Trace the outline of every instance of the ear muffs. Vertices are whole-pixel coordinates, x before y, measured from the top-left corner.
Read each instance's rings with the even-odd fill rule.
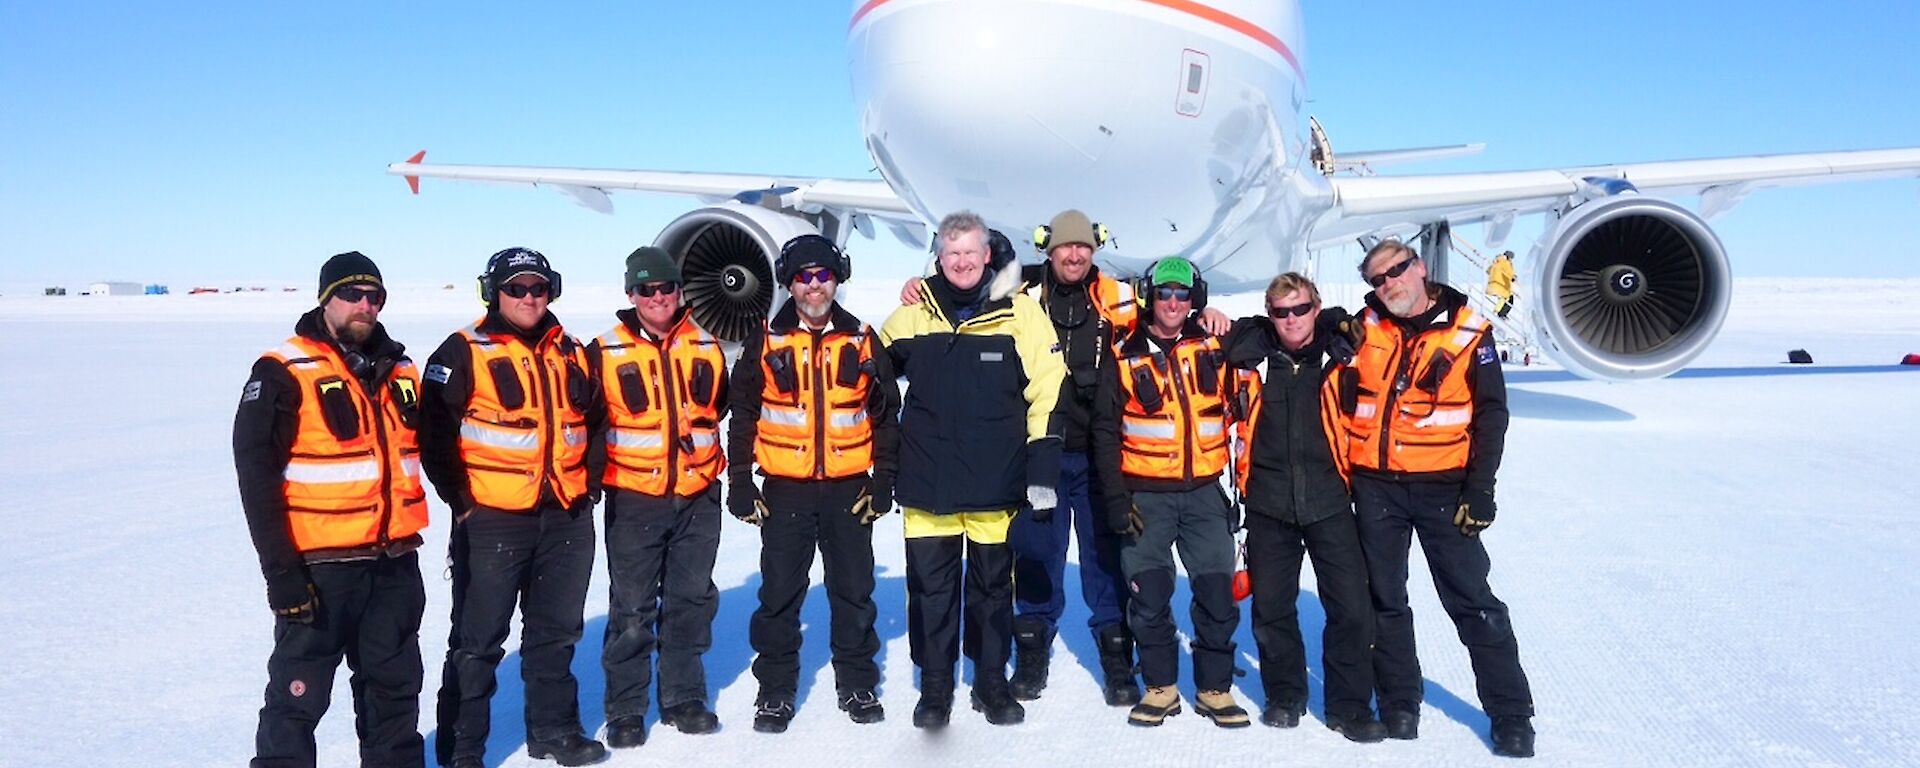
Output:
[[[1151,276],[1160,262],[1157,260],[1148,266],[1143,275],[1132,280],[1135,292],[1146,309],[1151,310],[1155,299],[1156,286],[1150,284]],[[1196,267],[1195,282],[1190,291],[1191,310],[1198,311],[1206,308],[1208,299],[1207,281],[1201,276]]]
[[[797,245],[804,243],[823,243],[833,251],[834,257],[826,266],[834,275],[836,282],[845,283],[851,278],[851,265],[850,256],[833,244],[831,240],[821,235],[807,234],[790,239],[782,248],[775,260],[774,266],[776,277],[785,286],[790,285],[799,270],[798,265],[791,265],[791,254]]]
[[[1050,226],[1042,225],[1035,228],[1032,235],[1032,241],[1036,248],[1044,254],[1050,247],[1052,240],[1052,232]],[[1094,246],[1095,251],[1102,248],[1111,240],[1110,233],[1104,224],[1093,221],[1092,226],[1095,241]]]

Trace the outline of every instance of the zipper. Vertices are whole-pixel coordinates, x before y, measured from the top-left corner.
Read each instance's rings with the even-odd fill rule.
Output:
[[[1302,365],[1290,354],[1285,355],[1292,366],[1292,373],[1286,384],[1286,409],[1289,437],[1288,445],[1290,454],[1297,452],[1294,460],[1289,462],[1292,475],[1293,512],[1295,522],[1301,520],[1305,510],[1306,502],[1304,490],[1304,465],[1305,452],[1298,410],[1295,404],[1294,399]]]
[[[536,485],[541,487],[552,486],[557,500],[561,498],[557,484],[548,472],[554,453],[554,441],[558,439],[554,426],[560,415],[552,408],[553,402],[550,380],[544,368],[549,366],[534,367],[531,356],[521,359],[529,373],[537,379],[540,401],[536,403],[545,418],[541,419],[544,436]],[[537,350],[529,350],[538,355]]]
[[[675,496],[678,475],[680,430],[675,385],[681,372],[677,361],[672,359],[670,353],[671,335],[652,345],[659,356],[661,369],[670,369],[670,375],[662,375],[658,377],[664,389],[662,400],[666,408],[666,433],[667,464],[666,487],[662,495],[670,498]]]
[[[1388,391],[1379,415],[1379,458],[1378,469],[1384,472],[1389,470],[1389,447],[1391,443],[1391,428],[1399,394],[1404,388],[1413,357],[1410,353],[1410,342],[1417,342],[1417,334],[1409,336],[1394,349],[1395,358],[1389,368],[1395,372],[1388,382]]]
[[[1180,411],[1185,423],[1182,435],[1183,481],[1190,482],[1194,479],[1193,466],[1193,453],[1195,449],[1193,436],[1197,428],[1195,415],[1192,411],[1181,371],[1186,360],[1178,353],[1178,343],[1167,355],[1169,374],[1180,405]]]
[[[812,415],[815,436],[815,467],[813,472],[814,478],[825,478],[826,444],[825,426],[828,417],[825,409],[824,374],[825,367],[820,348],[821,334],[810,330],[811,360],[807,363],[812,375],[813,403],[814,409]]]
[[[389,532],[394,503],[392,497],[392,482],[393,468],[390,461],[386,430],[386,421],[381,415],[380,393],[385,387],[376,387],[370,392],[365,392],[375,427],[376,442],[382,466],[382,474],[380,500],[381,513],[377,534],[377,543],[384,549],[390,542]],[[356,386],[360,386],[358,377],[354,377]]]

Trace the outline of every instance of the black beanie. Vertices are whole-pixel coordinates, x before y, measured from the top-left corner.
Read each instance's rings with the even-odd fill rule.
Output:
[[[324,303],[335,290],[345,285],[364,283],[384,288],[379,269],[370,258],[356,250],[331,256],[323,265],[319,274],[317,300]]]

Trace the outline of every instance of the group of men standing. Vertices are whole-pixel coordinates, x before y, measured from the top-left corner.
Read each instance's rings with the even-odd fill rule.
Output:
[[[903,304],[876,331],[836,302],[852,266],[832,240],[811,234],[784,244],[774,271],[791,296],[742,346],[736,361],[681,306],[679,265],[658,247],[628,256],[623,278],[630,304],[612,328],[583,346],[547,311],[563,284],[543,255],[520,247],[493,254],[479,284],[487,315],[446,338],[420,372],[377,321],[387,295],[376,265],[358,252],[336,255],[321,268],[319,306],[301,317],[293,337],[256,361],[235,420],[234,443],[241,495],[277,620],[254,765],[309,765],[339,659],[350,662],[363,765],[419,765],[425,746],[416,726],[423,673],[417,635],[425,600],[417,553],[427,518],[423,472],[455,516],[449,549],[454,607],[437,708],[436,761],[461,768],[482,765],[496,675],[515,605],[520,606],[528,754],[578,766],[644,743],[650,699],[657,693],[661,721],[689,734],[715,731],[701,658],[711,645],[721,508],[760,530],[762,583],[748,632],[756,653],[755,731],[783,732],[795,714],[801,610],[816,549],[824,562],[837,706],[858,724],[881,721],[872,523],[900,505],[906,540],[909,641],[921,688],[912,723],[930,729],[949,723],[961,651],[975,663],[970,705],[993,724],[1016,724],[1043,691],[1064,602],[1066,549],[1074,538],[1106,702],[1147,727],[1179,712],[1174,551],[1190,577],[1196,712],[1227,728],[1252,722],[1233,697],[1235,533],[1245,521],[1267,726],[1295,727],[1306,708],[1306,665],[1295,608],[1302,556],[1312,556],[1326,613],[1327,726],[1358,742],[1416,738],[1422,689],[1406,588],[1409,541],[1417,531],[1443,602],[1470,651],[1497,754],[1532,755],[1532,704],[1505,609],[1487,586],[1488,558],[1476,535],[1493,521],[1493,481],[1506,425],[1503,379],[1482,319],[1451,288],[1429,285],[1415,253],[1392,241],[1368,253],[1360,272],[1376,289],[1359,317],[1322,306],[1312,281],[1289,272],[1267,288],[1266,314],[1233,322],[1207,306],[1206,281],[1188,260],[1169,256],[1129,284],[1092,265],[1106,229],[1069,210],[1033,233],[1045,262],[1022,269],[1008,240],[966,211],[941,220],[929,274],[903,288]],[[592,509],[601,504],[612,590],[604,646],[606,743],[584,733],[571,664],[596,548]]]

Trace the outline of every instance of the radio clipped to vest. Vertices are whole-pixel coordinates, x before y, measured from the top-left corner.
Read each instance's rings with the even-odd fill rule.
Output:
[[[716,372],[712,365],[706,360],[694,360],[689,383],[689,394],[694,402],[703,405],[712,405],[716,390]]]
[[[625,363],[616,368],[616,375],[623,403],[630,412],[638,413],[646,411],[649,405],[646,383],[642,380],[639,365],[635,363]]]
[[[850,388],[857,386],[863,373],[871,374],[872,365],[871,361],[862,361],[858,346],[850,343],[841,347],[836,367],[836,383],[841,386]]]
[[[389,397],[405,427],[417,430],[420,410],[417,390],[412,379],[406,378],[395,378],[389,382]]]
[[[1131,369],[1134,395],[1146,413],[1159,413],[1165,404],[1152,368],[1148,366],[1159,366],[1165,364],[1165,357],[1157,352],[1151,358],[1147,366],[1134,365]]]
[[[487,368],[503,409],[509,411],[519,410],[526,405],[526,394],[525,389],[511,358],[500,357],[488,361]]]
[[[763,359],[772,374],[773,383],[779,392],[793,394],[798,390],[798,376],[795,366],[794,350],[790,347],[783,347],[766,354]]]

